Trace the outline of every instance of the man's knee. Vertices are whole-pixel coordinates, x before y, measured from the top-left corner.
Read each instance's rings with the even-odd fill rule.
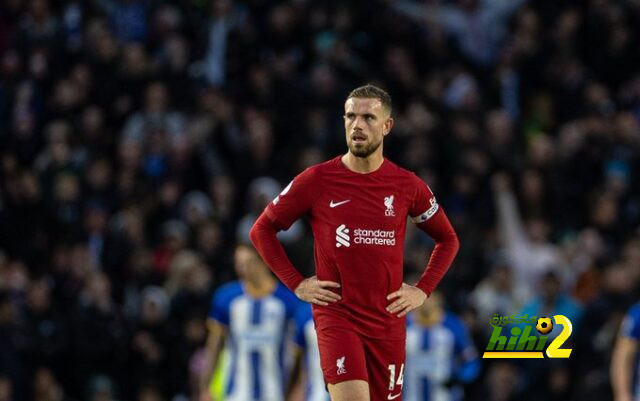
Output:
[[[332,401],[370,401],[370,396],[368,383],[363,380],[351,380],[335,384],[329,384],[328,388]]]

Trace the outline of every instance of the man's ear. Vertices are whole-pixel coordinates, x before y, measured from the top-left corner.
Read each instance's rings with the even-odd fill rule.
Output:
[[[384,128],[383,135],[385,136],[390,133],[391,130],[394,124],[394,122],[393,118],[389,117],[385,122],[384,124]]]

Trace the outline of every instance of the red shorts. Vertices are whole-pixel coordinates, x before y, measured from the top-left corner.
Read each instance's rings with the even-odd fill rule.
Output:
[[[399,340],[373,339],[362,336],[351,329],[337,326],[322,329],[317,332],[319,350],[324,379],[327,384],[334,384],[351,380],[365,380],[369,385],[370,397],[371,401],[386,401],[390,400],[401,401],[402,397],[401,393],[403,381],[405,354],[405,339]]]

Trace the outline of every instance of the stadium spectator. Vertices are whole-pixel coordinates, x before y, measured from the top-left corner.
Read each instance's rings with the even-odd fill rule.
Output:
[[[492,268],[489,276],[480,282],[469,296],[469,302],[476,310],[479,323],[490,334],[492,327],[488,323],[496,313],[502,316],[509,316],[523,307],[526,300],[529,288],[518,287],[514,284],[512,276],[513,272],[504,262],[497,262]]]
[[[11,381],[8,377],[4,376],[0,376],[0,400],[5,401],[11,401],[15,399],[12,392],[13,390],[13,386]]]
[[[510,188],[508,178],[502,175],[493,176],[492,184],[495,195],[499,231],[504,248],[504,252],[509,260],[509,264],[514,269],[513,274],[516,286],[520,287],[540,284],[541,277],[547,272],[553,269],[562,268],[563,261],[557,247],[548,241],[549,230],[548,223],[541,218],[533,218],[525,224],[520,216],[514,194]]]

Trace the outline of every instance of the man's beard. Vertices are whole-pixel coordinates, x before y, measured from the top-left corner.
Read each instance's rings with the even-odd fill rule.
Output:
[[[382,143],[382,139],[380,141],[362,146],[355,146],[354,142],[350,142],[349,147],[349,151],[355,156],[361,158],[366,158],[376,151]]]

